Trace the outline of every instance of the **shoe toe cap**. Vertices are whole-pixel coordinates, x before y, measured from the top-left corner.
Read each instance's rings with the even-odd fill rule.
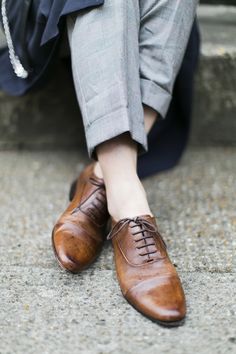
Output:
[[[186,314],[186,309],[185,298],[183,290],[179,279],[175,276],[167,276],[163,277],[159,277],[145,281],[143,281],[133,287],[126,293],[125,297],[135,308],[146,316],[152,319],[152,320],[162,322],[167,324],[173,322],[178,322],[183,320]]]
[[[58,228],[52,235],[52,241],[55,255],[61,267],[71,272],[76,273],[84,269],[93,261],[95,257],[95,253],[88,235],[87,234],[87,238],[83,233],[83,231],[73,225],[64,225]]]

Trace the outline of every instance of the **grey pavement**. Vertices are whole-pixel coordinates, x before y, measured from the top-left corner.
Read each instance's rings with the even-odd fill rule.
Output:
[[[140,315],[122,298],[116,278],[111,245],[107,243],[100,257],[92,267],[79,275],[73,275],[61,270],[55,261],[51,246],[51,230],[54,222],[66,206],[69,184],[87,162],[84,154],[78,151],[70,152],[0,152],[0,218],[1,222],[0,235],[0,354],[17,353],[47,354],[82,353],[94,354],[111,353],[152,354],[156,353],[187,354],[194,352],[201,354],[227,354],[236,352],[236,288],[235,284],[236,266],[235,254],[236,244],[236,203],[235,199],[236,183],[236,149],[219,147],[209,148],[190,148],[178,167],[173,170],[145,179],[144,183],[152,210],[157,217],[160,229],[167,243],[170,255],[182,279],[187,298],[188,312],[186,323],[182,327],[170,329],[163,328]]]

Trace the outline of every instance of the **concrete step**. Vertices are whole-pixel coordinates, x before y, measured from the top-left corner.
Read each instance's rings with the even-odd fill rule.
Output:
[[[211,144],[236,144],[236,7],[214,6],[203,5],[199,7],[198,14],[200,22],[200,30],[202,39],[201,58],[196,83],[194,115],[191,140],[193,144],[203,144],[207,145]]]
[[[236,145],[236,51],[236,7],[228,6],[220,6],[200,5],[198,12],[202,40],[201,59],[196,80],[195,100],[191,139],[192,145]],[[59,73],[56,79],[49,84],[42,92],[32,93],[22,98],[12,98],[0,92],[0,148],[15,148],[19,147],[34,148],[71,148],[79,145],[84,146],[84,136],[80,113],[74,92],[72,83],[66,68],[60,65],[58,69]]]

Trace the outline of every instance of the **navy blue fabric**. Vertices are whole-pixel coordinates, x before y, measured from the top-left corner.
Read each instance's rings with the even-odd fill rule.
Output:
[[[59,40],[65,22],[63,20],[67,14],[86,8],[103,5],[105,0],[34,0],[34,5],[37,10],[35,16],[29,16],[29,20],[27,23],[27,52],[33,69],[28,78],[26,79],[17,78],[13,71],[10,63],[7,49],[0,50],[0,89],[14,96],[18,96],[23,95],[37,84],[47,75],[47,71],[52,58],[56,53],[57,44]],[[8,6],[7,11],[11,27],[11,33],[13,37],[13,41],[17,54],[21,59],[22,53],[22,48],[18,37],[20,16],[23,0],[7,1]]]
[[[180,159],[186,147],[188,141],[191,124],[191,119],[193,95],[194,77],[199,57],[200,40],[198,26],[195,21],[181,68],[177,77],[173,93],[173,96],[168,113],[165,119],[156,122],[148,136],[149,151],[138,158],[138,173],[141,179],[149,176],[174,167]]]

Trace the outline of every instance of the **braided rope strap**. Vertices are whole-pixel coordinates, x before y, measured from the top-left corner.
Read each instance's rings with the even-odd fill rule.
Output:
[[[7,43],[10,61],[13,68],[13,70],[17,77],[24,79],[28,78],[29,73],[25,69],[20,61],[20,60],[15,51],[11,34],[9,22],[7,15],[7,10],[6,8],[7,0],[2,0],[1,5],[1,11],[3,28],[5,35]]]

